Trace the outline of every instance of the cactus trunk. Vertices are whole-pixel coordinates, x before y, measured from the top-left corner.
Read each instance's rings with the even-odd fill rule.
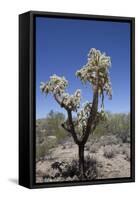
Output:
[[[79,167],[80,175],[80,179],[83,179],[85,175],[84,162],[84,145],[79,145]]]

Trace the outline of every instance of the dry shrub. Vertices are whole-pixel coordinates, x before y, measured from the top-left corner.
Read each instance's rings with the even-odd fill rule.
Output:
[[[99,149],[99,145],[100,144],[96,143],[92,145],[91,145],[90,149],[90,153],[97,153],[97,152]]]
[[[130,161],[130,148],[129,148],[126,146],[125,145],[122,149],[122,154],[125,155],[125,159],[124,157],[125,160]]]
[[[50,180],[51,181],[78,181],[80,178],[79,166],[78,161],[77,159],[74,159],[70,162],[61,161],[57,161],[51,164],[51,168],[50,173],[49,173],[45,175],[47,176],[43,177],[46,182]],[[98,175],[97,166],[97,162],[96,158],[91,156],[87,156],[85,159],[84,168],[85,166],[85,176],[84,180],[91,180],[95,179]]]
[[[103,146],[110,145],[114,145],[112,144],[116,145],[120,143],[121,142],[116,136],[112,135],[108,135],[106,136],[102,136],[100,139],[100,144]]]
[[[115,151],[113,147],[109,145],[108,144],[105,148],[104,146],[104,154],[103,152],[104,157],[108,158],[109,159],[113,158],[115,155]]]

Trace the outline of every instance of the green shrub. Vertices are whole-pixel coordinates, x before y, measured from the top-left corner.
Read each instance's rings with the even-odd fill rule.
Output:
[[[63,138],[67,137],[67,132],[64,132],[66,131],[62,128],[61,124],[65,121],[65,117],[63,113],[56,112],[50,111],[50,112],[47,117],[46,119],[47,125],[48,135],[52,135],[56,136],[58,144],[61,141],[59,140],[65,139]]]
[[[39,160],[44,158],[46,154],[50,153],[49,152],[49,148],[47,144],[45,143],[37,145],[36,146],[36,159],[38,159]]]
[[[106,121],[104,121],[100,122],[96,128],[95,133],[94,131],[94,136],[96,137],[100,137],[106,135],[114,135],[124,143],[128,142],[129,144],[130,140],[130,114],[120,113],[114,114],[107,112],[108,117]],[[93,135],[91,135],[90,138],[93,138]]]

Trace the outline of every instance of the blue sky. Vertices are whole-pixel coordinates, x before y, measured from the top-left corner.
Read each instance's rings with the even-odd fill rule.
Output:
[[[91,48],[95,48],[107,53],[111,58],[112,62],[112,66],[110,70],[110,75],[112,84],[113,92],[113,96],[112,100],[108,100],[105,96],[105,109],[112,112],[130,112],[130,24],[128,23],[115,22],[105,21],[83,20],[77,20],[56,18],[36,17],[36,118],[42,118],[46,116],[52,108],[55,111],[64,112],[63,108],[61,108],[55,101],[51,95],[48,95],[47,97],[40,92],[40,81],[46,82],[52,74],[56,74],[60,76],[65,76],[69,82],[68,91],[70,93],[74,93],[75,90],[79,88],[82,90],[82,102],[87,100],[91,102],[92,96],[91,90],[89,84],[85,86],[81,83],[79,79],[75,77],[75,72],[83,66],[87,61],[87,55],[90,49]]]

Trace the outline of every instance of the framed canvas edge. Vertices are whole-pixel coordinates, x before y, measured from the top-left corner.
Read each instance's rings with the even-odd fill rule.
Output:
[[[31,188],[42,188],[61,187],[72,186],[93,185],[103,184],[122,183],[135,182],[135,18],[133,17],[120,17],[116,16],[94,15],[83,14],[65,13],[50,12],[34,11],[28,11],[29,15],[30,25],[30,34],[29,38],[30,38],[29,42],[30,50],[29,49],[30,56],[29,63],[30,69],[29,67],[30,72],[29,81],[29,92],[30,96],[29,101],[29,109],[30,127],[29,125],[30,133],[29,137],[30,161],[30,182],[29,186],[26,187]],[[120,21],[129,22],[131,25],[131,84],[131,137],[131,177],[121,178],[102,179],[98,180],[87,181],[79,182],[81,181],[76,182],[72,181],[73,182],[62,182],[40,183],[36,183],[35,180],[35,171],[34,167],[35,163],[35,156],[34,152],[35,148],[35,116],[35,83],[36,85],[35,78],[35,61],[34,63],[35,55],[35,48],[34,41],[35,37],[34,28],[34,20],[36,16],[60,17],[64,18],[89,19],[93,19],[113,21]]]

